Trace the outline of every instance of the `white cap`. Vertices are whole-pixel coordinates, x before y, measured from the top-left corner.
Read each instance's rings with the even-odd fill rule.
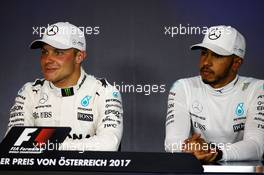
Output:
[[[206,33],[202,42],[203,43],[192,45],[191,48],[192,50],[204,48],[210,49],[212,51],[220,55],[227,56],[234,54],[241,58],[244,58],[246,46],[245,39],[236,29],[230,26],[226,26],[222,25],[220,26],[216,26],[210,27]]]
[[[59,22],[48,26],[42,38],[37,40],[33,41],[30,46],[31,49],[41,48],[44,42],[45,43],[50,45],[53,47],[60,49],[66,49],[75,48],[79,50],[84,51],[86,50],[86,43],[84,33],[77,27],[67,22]]]

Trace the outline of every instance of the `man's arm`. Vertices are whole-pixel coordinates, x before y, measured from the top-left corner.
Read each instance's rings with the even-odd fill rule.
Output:
[[[97,104],[99,113],[99,117],[96,126],[96,134],[90,138],[79,140],[72,140],[64,142],[63,143],[60,149],[67,150],[76,150],[83,151],[87,150],[92,151],[117,151],[119,147],[121,141],[123,129],[123,110],[122,105],[121,94],[115,88],[110,85],[108,85],[103,92],[98,92],[100,96],[99,104]]]
[[[188,110],[187,106],[187,94],[184,85],[181,81],[175,82],[170,91],[168,99],[168,109],[166,121],[166,129],[165,150],[168,152],[181,152],[181,151],[193,154],[196,158],[202,161],[207,162],[211,162],[217,157],[218,153],[211,150],[210,149],[206,150],[202,150],[203,145],[208,145],[205,140],[200,137],[200,134],[195,134],[190,138],[191,128],[191,121]],[[197,144],[197,147],[191,145]],[[200,147],[198,145],[199,143]]]
[[[168,100],[168,107],[166,121],[166,129],[165,146],[165,150],[168,152],[178,152],[182,151],[182,143],[183,145],[185,139],[189,137],[190,133],[191,123],[188,110],[187,107],[187,98],[184,85],[181,81],[176,81],[173,85],[169,93]]]
[[[15,99],[14,105],[11,107],[10,111],[10,115],[7,132],[6,133],[14,126],[33,126],[34,124],[34,122],[32,114],[32,104],[29,93],[32,91],[31,86],[32,86],[31,83],[27,83],[19,90],[17,95]]]
[[[228,161],[229,160],[260,160],[262,157],[264,149],[264,114],[263,116],[264,110],[264,83],[263,81],[259,81],[256,86],[256,88],[251,95],[252,97],[251,99],[249,108],[247,112],[247,117],[245,125],[244,134],[243,140],[240,141],[230,145],[231,146],[226,147],[222,150],[223,152],[223,156],[222,160]]]
[[[208,163],[217,161],[221,159],[222,157],[222,151],[220,150],[214,145],[213,146],[205,141],[202,137],[201,139],[201,134],[194,133],[191,137],[185,140],[184,143],[183,152],[190,153],[194,155],[197,159],[204,163]]]
[[[213,149],[208,149],[207,151],[203,150],[190,150],[186,149],[185,151],[193,154],[200,160],[206,162],[210,162],[220,160],[226,161],[249,160],[258,160],[262,159],[264,148],[264,114],[263,116],[264,110],[264,82],[259,83],[257,89],[251,94],[252,98],[251,99],[249,108],[247,112],[247,119],[245,124],[244,135],[243,140],[232,144],[226,144],[221,147],[217,147]],[[211,145],[207,143],[201,138],[194,135],[195,139],[187,139],[186,142],[196,144],[204,144]],[[210,148],[210,146],[207,147]]]

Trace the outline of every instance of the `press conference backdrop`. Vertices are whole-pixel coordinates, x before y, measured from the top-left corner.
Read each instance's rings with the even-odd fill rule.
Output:
[[[263,21],[264,15],[263,10],[264,2],[251,0],[237,1],[224,0],[220,1],[168,0],[74,0],[61,1],[47,0],[43,1],[35,0],[19,1],[10,0],[1,2],[0,11],[1,56],[0,83],[0,115],[1,119],[0,126],[0,140],[5,136],[9,115],[9,110],[13,103],[17,92],[25,82],[32,81],[41,76],[39,58],[40,50],[30,50],[28,46],[33,39],[39,38],[47,25],[60,21],[67,21],[76,25],[86,32],[88,58],[83,65],[87,73],[100,77],[104,77],[122,91],[124,111],[124,131],[122,146],[122,151],[149,151],[160,152],[164,151],[163,145],[165,132],[165,121],[167,106],[167,98],[168,92],[173,82],[180,78],[198,75],[198,66],[199,51],[189,51],[189,46],[202,40],[202,31],[210,26],[221,24],[231,25],[243,33],[247,40],[247,48],[245,61],[239,74],[264,79],[263,58],[264,25]]]

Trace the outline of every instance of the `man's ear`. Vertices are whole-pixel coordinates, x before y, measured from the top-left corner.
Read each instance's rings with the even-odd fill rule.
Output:
[[[78,51],[76,54],[75,59],[76,63],[81,64],[83,62],[87,55],[85,51]]]
[[[243,59],[239,57],[235,56],[237,57],[234,57],[233,63],[232,67],[235,72],[237,72],[242,64],[243,64]]]

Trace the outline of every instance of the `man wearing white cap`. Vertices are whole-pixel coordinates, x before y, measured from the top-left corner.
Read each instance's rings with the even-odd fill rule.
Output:
[[[71,132],[60,148],[66,150],[80,150],[115,151],[118,149],[122,135],[123,125],[122,113],[123,115],[121,96],[118,90],[113,87],[104,79],[98,79],[86,73],[80,65],[86,57],[86,43],[84,33],[77,27],[67,22],[59,22],[49,26],[41,39],[33,41],[30,47],[33,49],[41,48],[41,70],[45,79],[38,79],[34,82],[27,83],[20,89],[16,98],[15,103],[11,109],[8,131],[12,126],[69,126],[72,128]]]
[[[194,154],[200,160],[206,162],[211,162],[221,160],[225,161],[238,160],[257,160],[261,159],[264,149],[264,81],[252,78],[239,76],[237,73],[244,59],[246,45],[244,37],[235,29],[229,26],[215,26],[210,28],[205,35],[202,43],[191,46],[191,49],[200,49],[201,53],[199,66],[200,72],[200,76],[177,80],[171,88],[168,99],[168,109],[166,121],[166,127],[165,150],[168,152],[186,152]]]

